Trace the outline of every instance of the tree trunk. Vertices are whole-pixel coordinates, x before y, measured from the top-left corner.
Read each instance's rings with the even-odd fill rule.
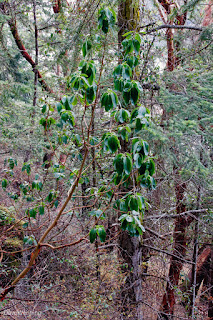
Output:
[[[209,288],[211,288],[209,293],[209,297],[208,312],[208,316],[210,320],[213,320],[213,247],[211,247],[210,265],[209,280]]]
[[[137,237],[132,237],[126,232],[122,232],[119,238],[119,243],[120,253],[122,258],[126,264],[128,270],[125,269],[128,273],[127,279],[121,294],[122,302],[123,306],[125,306],[123,309],[123,315],[125,315],[131,311],[128,305],[132,303],[136,304],[136,308],[137,320],[143,320],[142,307],[142,267],[141,269],[142,261],[142,250],[141,239]],[[118,10],[118,27],[119,25],[118,38],[119,48],[121,51],[121,43],[124,39],[123,34],[129,31],[138,31],[139,23],[139,1],[128,0],[120,2]],[[128,149],[128,144],[124,141],[122,141],[122,151],[127,153]],[[128,190],[121,190],[124,191],[128,192]]]
[[[32,58],[27,51],[18,33],[17,27],[16,25],[16,21],[15,21],[12,19],[8,20],[8,22],[11,32],[18,47],[22,56],[31,64],[34,74],[36,71],[38,78],[38,80],[42,86],[43,89],[50,93],[53,93],[53,91],[47,84],[43,78],[40,72],[36,67],[36,64]]]
[[[181,270],[183,265],[183,259],[185,258],[187,246],[187,229],[192,221],[191,217],[180,216],[180,212],[181,213],[186,211],[186,206],[184,203],[184,192],[186,188],[186,184],[181,182],[181,178],[178,171],[173,173],[176,174],[175,186],[176,202],[176,209],[177,217],[175,221],[175,227],[173,235],[174,240],[173,253],[176,255],[171,258],[168,280],[165,293],[163,297],[160,313],[158,317],[159,320],[162,319],[168,320],[173,319],[174,308],[175,304],[175,288],[178,284]]]
[[[139,26],[140,28],[139,21],[140,16],[139,13],[139,0],[127,0],[123,1],[120,1],[120,3],[118,9],[118,28],[119,26],[118,35],[118,40],[119,46],[124,39],[123,36],[126,32],[136,30],[134,31],[139,31]]]
[[[172,256],[170,264],[168,280],[165,293],[163,299],[158,319],[163,319],[168,320],[173,319],[174,308],[175,304],[175,288],[178,284],[181,270],[183,265],[183,259],[185,258],[187,246],[186,244],[187,242],[187,229],[193,219],[190,217],[179,216],[181,215],[179,214],[186,211],[186,206],[184,203],[184,192],[186,188],[186,184],[182,180],[180,173],[180,168],[174,168],[175,181],[176,209],[177,217],[175,221],[175,225],[173,237],[174,240],[173,251],[176,257]],[[174,48],[174,44],[173,33],[172,29],[167,29],[166,35],[167,39],[167,52],[168,56],[167,63],[167,67],[168,71],[173,71],[180,60],[179,58],[175,56]],[[167,24],[173,24],[184,25],[187,17],[187,11],[182,15],[178,15],[174,18],[170,19],[170,15],[172,11],[172,7],[171,6],[175,4],[167,0],[158,0],[159,3],[164,9],[165,14],[167,18]],[[187,4],[187,1],[185,0],[183,4]],[[176,4],[175,3],[176,9],[178,9]],[[177,155],[178,157],[178,151],[176,151]],[[163,20],[165,18],[162,16]]]

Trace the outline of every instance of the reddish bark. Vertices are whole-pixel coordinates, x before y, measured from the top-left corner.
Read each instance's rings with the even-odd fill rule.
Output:
[[[209,299],[208,312],[208,316],[210,320],[213,320],[213,248],[211,248],[210,264],[209,281],[209,286],[211,287]]]
[[[202,283],[209,288],[210,288],[209,294],[210,293],[209,303],[211,304],[212,297],[211,296],[212,284],[213,276],[211,267],[212,263],[211,254],[213,253],[213,249],[209,246],[208,246],[203,249],[202,249],[200,254],[198,256],[195,263],[196,263],[190,271],[187,276],[187,282],[182,285],[181,290],[189,295],[190,295],[190,304],[188,305],[189,315],[192,315],[193,301],[193,290],[191,290],[192,286],[196,283],[195,291],[195,296],[199,293]],[[194,277],[195,267],[196,265],[196,281],[194,281]],[[186,304],[185,302],[183,302],[184,306],[186,306],[188,302],[186,300]],[[211,310],[211,305],[210,308]]]
[[[168,320],[172,319],[172,316],[174,312],[175,298],[175,288],[178,284],[181,270],[183,265],[183,260],[185,257],[187,247],[186,242],[186,234],[187,228],[192,221],[192,217],[178,216],[175,222],[175,227],[173,236],[174,240],[173,253],[181,259],[179,259],[176,257],[172,256],[170,264],[169,275],[169,280],[167,283],[166,291],[163,298],[159,319],[163,319]],[[178,181],[176,181],[175,189],[176,197],[176,211],[178,215],[181,213],[186,211],[186,206],[183,201],[184,199],[184,192],[186,187],[186,183],[180,183],[181,180],[178,173]]]
[[[167,65],[168,71],[173,71],[176,66],[180,63],[180,58],[175,56],[174,47],[174,41],[173,30],[171,29],[167,29],[166,35],[167,43],[168,54]],[[175,21],[171,20],[168,19],[167,23],[171,24],[175,23],[177,25],[184,25],[186,21],[187,16],[187,12],[182,13],[184,14],[178,15],[176,16]],[[172,7],[170,6],[174,6],[174,3],[170,3],[170,1],[166,0],[158,0],[158,1],[164,9],[167,16],[168,17],[171,12]],[[177,51],[179,51],[179,48],[180,44],[178,43],[177,42],[176,47]],[[184,3],[187,4],[187,0],[185,0]]]
[[[159,316],[159,319],[171,320],[173,317],[175,301],[175,287],[178,286],[180,272],[182,268],[183,264],[183,260],[185,256],[187,247],[186,244],[186,232],[188,227],[192,220],[190,217],[179,216],[179,214],[186,211],[186,207],[184,203],[184,192],[186,187],[186,183],[182,183],[178,168],[175,168],[174,173],[176,176],[175,186],[176,202],[176,211],[178,216],[175,221],[175,227],[173,236],[174,240],[174,244],[173,247],[175,256],[172,256],[170,264],[169,274],[169,278],[166,289],[163,299]],[[172,29],[167,29],[166,35],[167,39],[167,44],[168,56],[167,65],[168,71],[173,71],[175,67],[180,61],[178,57],[175,57],[174,48],[174,44],[173,33]],[[169,0],[158,0],[164,9],[168,19],[167,23],[172,24],[175,22],[169,19],[169,15],[171,12],[171,5],[175,6],[173,2],[172,4]],[[176,20],[178,25],[184,25],[187,17],[187,13],[182,14],[184,15],[176,16]],[[185,0],[185,4],[188,2]]]
[[[0,301],[3,301],[8,293],[12,291],[15,287],[16,286],[10,286],[6,288],[5,287],[4,291],[0,296]]]
[[[212,12],[213,0],[210,0],[208,4],[205,9],[205,14],[202,25],[205,26],[210,26],[208,25],[212,24],[212,20],[213,20],[212,16]]]
[[[177,21],[177,25],[184,25],[186,21],[187,17],[187,11],[186,11],[181,15],[177,15],[176,19]],[[188,0],[184,0],[184,5],[187,5]]]
[[[61,0],[54,0],[53,7],[54,14],[55,13],[59,13],[61,9]]]
[[[204,263],[206,262],[209,257],[211,253],[211,249],[210,247],[206,247],[202,252],[202,253],[198,255],[196,270],[196,274],[199,275],[199,272],[200,274],[202,268],[203,268]],[[189,277],[190,281],[192,278],[192,273],[190,272],[188,277]]]
[[[162,5],[165,10],[168,16],[169,13],[170,15],[171,9],[170,5],[171,7],[170,1],[166,0],[158,0],[161,5]]]
[[[8,20],[8,22],[11,32],[18,47],[22,55],[31,65],[33,69],[33,72],[36,72],[36,68],[35,70],[36,65],[35,62],[29,54],[26,49],[20,37],[17,28],[16,23],[17,22],[12,19]],[[37,70],[38,78],[38,80],[42,86],[44,90],[45,90],[50,93],[53,93],[52,89],[49,87],[43,78],[39,70]]]
[[[173,318],[174,309],[175,301],[175,288],[178,284],[181,270],[183,265],[183,260],[185,256],[187,247],[186,244],[186,234],[187,228],[192,221],[192,218],[189,217],[179,216],[179,214],[186,211],[186,207],[184,203],[184,192],[187,184],[181,182],[181,178],[177,168],[176,168],[174,172],[176,175],[175,187],[176,201],[176,211],[178,216],[175,221],[175,226],[173,238],[174,238],[174,242],[173,251],[176,257],[172,256],[170,264],[169,275],[169,280],[167,283],[166,291],[163,298],[159,319],[163,319],[168,320]],[[178,57],[175,57],[174,48],[173,32],[172,29],[167,29],[166,35],[167,39],[168,58],[167,65],[168,71],[173,71],[175,67],[180,61]],[[171,3],[166,0],[158,0],[163,7],[168,17],[171,12]],[[178,15],[176,18],[176,24],[180,25],[184,25],[187,17],[187,11],[182,15]],[[167,21],[172,25],[173,21]],[[183,1],[186,5],[187,0]]]

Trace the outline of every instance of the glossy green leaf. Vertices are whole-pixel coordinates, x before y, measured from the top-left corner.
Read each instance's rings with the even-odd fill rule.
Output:
[[[5,189],[7,187],[8,183],[6,179],[3,179],[2,182],[2,188]]]
[[[115,21],[116,15],[114,10],[107,8],[103,9],[103,8],[99,10],[99,16],[98,18],[99,28],[101,28],[104,33],[107,34],[109,30],[109,27],[113,28],[115,24]]]
[[[63,108],[62,104],[61,103],[57,103],[56,106],[58,113],[60,113]]]
[[[118,100],[117,96],[115,92],[111,91],[110,94],[112,102],[114,108],[116,108],[117,104],[118,104]]]
[[[124,170],[127,175],[129,175],[131,173],[132,167],[132,158],[130,154],[127,154],[125,158],[124,156],[123,164],[124,162]]]
[[[121,228],[122,230],[126,230],[128,225],[128,223],[126,219],[124,219],[121,224]]]
[[[92,43],[88,40],[86,40],[83,45],[82,48],[83,57],[85,57],[91,49],[92,47]]]
[[[24,236],[23,241],[25,243],[27,243],[29,237],[28,236]]]
[[[124,158],[123,154],[118,154],[115,158],[113,162],[114,167],[117,173],[120,175],[123,173],[124,168],[124,164],[123,160]]]
[[[138,211],[139,207],[138,206],[138,201],[137,196],[131,196],[129,200],[129,206],[130,210],[133,210]]]
[[[45,211],[44,210],[44,206],[40,206],[39,209],[39,213],[40,215],[44,215]]]
[[[105,107],[105,111],[108,111],[114,108],[116,108],[118,101],[118,99],[116,93],[111,90],[108,90],[107,92],[102,95],[101,102],[102,107]]]
[[[30,224],[27,222],[26,222],[22,224],[22,226],[25,230],[28,226]]]
[[[36,209],[30,209],[29,212],[29,216],[33,218],[37,218],[36,217],[37,212]]]
[[[130,93],[131,91],[131,101],[135,106],[137,104],[139,96],[139,91],[136,87],[132,87]]]
[[[114,86],[115,90],[122,92],[123,91],[124,83],[123,79],[121,78],[117,79],[115,79],[114,82]]]
[[[136,54],[139,54],[140,50],[140,43],[137,39],[133,39],[132,44],[133,42],[133,47]]]
[[[87,86],[92,86],[93,83],[95,79],[96,73],[96,68],[93,60],[91,60],[87,62],[84,60],[79,63],[79,70],[81,71],[81,75],[80,79],[78,76],[78,80],[80,80],[84,82]],[[82,83],[80,82],[79,82],[79,86],[85,86],[80,84]]]
[[[131,67],[129,68],[135,68],[138,64],[139,62],[137,57],[133,56],[128,56],[126,59],[127,64]]]
[[[92,228],[94,229],[91,229],[89,235],[90,241],[92,244],[95,240],[97,236],[97,234],[96,229]]]
[[[134,220],[132,216],[128,215],[126,217],[126,221],[129,222],[133,222],[133,220]]]
[[[123,212],[127,212],[128,210],[128,205],[124,200],[120,200],[119,207],[120,211]],[[120,221],[120,218],[119,219]]]
[[[123,98],[126,104],[128,104],[130,101],[131,96],[129,91],[127,92],[124,91],[123,94]]]
[[[86,99],[88,103],[89,104],[90,104],[94,101],[96,96],[97,86],[95,85],[92,86],[87,88],[86,91]]]
[[[41,110],[43,114],[46,112],[47,108],[46,104],[45,106],[44,104]]]
[[[132,71],[130,67],[127,63],[124,63],[122,67],[122,76],[124,80],[130,80],[130,79],[132,76]]]
[[[137,154],[134,154],[134,159],[136,168],[139,169],[141,167],[143,160],[140,154],[139,153],[135,153]]]
[[[143,141],[143,151],[145,156],[147,156],[149,152],[149,146],[147,142],[145,141]]]
[[[96,226],[97,233],[99,237],[101,242],[105,242],[106,238],[106,232],[104,226],[100,225]]]
[[[29,176],[31,172],[31,168],[30,164],[24,163],[23,168],[22,166],[22,171],[26,171]]]
[[[120,143],[118,137],[115,135],[111,135],[107,140],[108,145],[109,149],[112,152],[110,153],[115,153],[118,149],[119,147],[120,149]]]
[[[152,176],[155,172],[155,164],[153,160],[151,159],[150,158],[148,168],[150,176]]]
[[[136,39],[139,43],[140,45],[141,43],[141,38],[140,34],[136,33],[135,36],[135,41]]]
[[[113,74],[113,76],[116,78],[120,78],[122,75],[122,65],[120,64],[114,69]]]
[[[130,115],[129,111],[122,108],[123,109],[121,109],[117,112],[115,116],[115,120],[118,122],[123,123],[128,121],[130,117]]]
[[[142,141],[136,138],[137,139],[133,139],[132,144],[133,154],[139,153],[142,148]]]
[[[37,189],[37,181],[33,181],[32,184],[32,189]]]

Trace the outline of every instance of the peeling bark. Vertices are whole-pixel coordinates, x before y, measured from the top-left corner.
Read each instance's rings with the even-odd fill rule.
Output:
[[[175,47],[176,47],[178,53],[180,44],[178,42],[174,47],[174,34],[172,28],[168,28],[166,32],[167,48],[168,55],[167,62],[167,67],[168,71],[173,71],[175,68],[180,62],[180,58],[175,56]],[[170,25],[174,24],[179,26],[183,26],[185,24],[187,17],[187,12],[182,13],[184,14],[178,15],[172,19],[170,19],[169,15],[171,14],[173,6],[174,7],[178,9],[178,8],[176,4],[167,0],[158,0],[159,4],[164,8],[165,13],[167,17],[167,24]],[[163,22],[166,22],[163,20],[165,20],[162,14],[161,15]],[[187,4],[187,0],[185,0],[183,4]]]

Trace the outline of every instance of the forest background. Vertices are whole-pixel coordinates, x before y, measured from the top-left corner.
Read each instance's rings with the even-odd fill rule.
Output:
[[[0,0],[0,103],[0,165],[0,253],[1,319],[154,319],[213,319],[213,260],[212,237],[212,86],[212,1],[127,0],[121,1],[10,0]]]

